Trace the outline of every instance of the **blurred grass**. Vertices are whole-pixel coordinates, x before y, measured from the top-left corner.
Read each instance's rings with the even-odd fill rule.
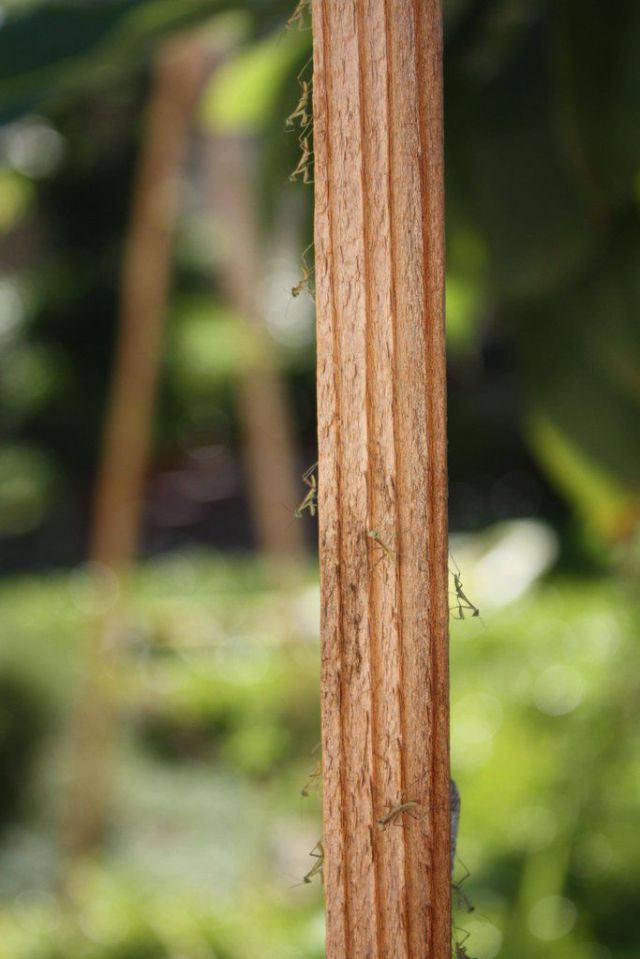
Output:
[[[4,580],[0,589],[4,641],[0,650],[0,675],[17,676],[48,713],[47,733],[25,787],[21,818],[12,818],[0,839],[4,865],[0,895],[0,955],[18,959],[96,959],[317,957],[323,955],[321,886],[299,884],[309,866],[308,853],[319,836],[319,796],[301,802],[300,791],[313,768],[318,731],[317,584],[312,567],[300,592],[288,598],[270,592],[265,569],[254,560],[192,552],[166,556],[146,563],[132,581],[129,622],[117,667],[122,723],[114,769],[113,822],[101,864],[87,870],[76,915],[60,915],[52,895],[55,861],[55,806],[65,778],[63,736],[79,668],[78,648],[91,597],[82,571]],[[463,805],[459,855],[471,874],[463,887],[477,909],[455,921],[470,933],[469,956],[506,959],[635,959],[640,930],[633,902],[640,878],[636,853],[640,736],[634,714],[638,696],[637,610],[623,584],[611,578],[574,579],[555,576],[537,582],[516,602],[500,605],[479,593],[468,560],[456,553],[484,618],[452,623],[452,756]],[[7,722],[0,714],[0,741]]]

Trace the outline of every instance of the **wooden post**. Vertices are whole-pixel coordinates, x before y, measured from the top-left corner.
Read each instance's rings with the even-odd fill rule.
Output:
[[[314,65],[315,241],[318,320],[318,379],[325,884],[328,959],[444,959],[451,956],[448,714],[447,500],[444,311],[443,136],[440,0],[313,0]],[[378,821],[403,802],[413,805],[392,815],[382,829]]]
[[[278,367],[274,347],[265,324],[260,297],[260,231],[256,205],[253,155],[256,149],[249,135],[218,133],[208,138],[208,200],[212,216],[223,228],[221,275],[226,296],[242,327],[248,348],[246,362],[237,379],[238,414],[243,436],[243,452],[250,506],[260,552],[268,560],[270,573],[276,586],[283,587],[303,568],[306,555],[303,525],[292,516],[301,498],[300,464],[296,463],[293,423],[287,395]]]
[[[137,546],[144,481],[151,439],[152,419],[170,277],[172,246],[180,191],[183,163],[193,111],[209,66],[208,50],[200,39],[188,35],[164,46],[155,65],[148,109],[146,129],[139,160],[123,268],[116,350],[105,419],[89,552],[89,558],[97,571],[95,587],[99,595],[102,570],[121,584],[127,574]],[[114,680],[110,674],[121,612],[115,605],[99,612],[91,623],[84,650],[83,672],[71,732],[70,779],[61,814],[61,844],[63,856],[62,892],[69,892],[71,866],[94,850],[104,834],[108,809],[109,753],[114,735]]]

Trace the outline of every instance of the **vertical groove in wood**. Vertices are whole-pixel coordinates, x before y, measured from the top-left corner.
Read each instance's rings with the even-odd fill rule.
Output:
[[[413,0],[413,18],[415,26],[415,67],[418,78],[418,109],[420,140],[420,173],[425,205],[422,221],[423,239],[423,269],[425,281],[425,301],[436,316],[444,317],[445,297],[443,136],[444,130],[442,84],[442,10],[440,4],[434,4],[434,15],[431,23],[423,15],[422,0]],[[448,562],[432,550],[429,556],[429,573],[433,596],[442,600],[431,605],[430,613],[432,636],[431,666],[434,707],[433,720],[437,728],[449,727],[449,669],[447,645],[437,641],[438,637],[447,635],[449,615],[447,595],[448,585]],[[447,500],[447,448],[441,437],[446,437],[446,390],[427,390],[429,432],[429,540],[433,543],[446,542],[448,533]],[[432,819],[432,867],[434,875],[441,876],[450,870],[450,809],[448,797],[440,796],[440,801],[434,804]],[[436,736],[433,741],[431,782],[448,789],[450,772],[448,737]],[[430,357],[439,357],[444,373],[446,348],[443,322],[427,323],[426,365],[429,370]],[[435,956],[448,955],[451,947],[450,928],[434,923],[432,951]]]
[[[335,336],[335,307],[331,277],[334,271],[329,272],[332,242],[330,230],[330,176],[332,151],[328,133],[328,103],[332,95],[331,82],[325,68],[326,7],[314,8],[314,75],[323,75],[324,83],[314,91],[314,134],[324,145],[323,162],[314,173],[316,215],[323,216],[328,228],[322,235],[316,257],[325,263],[324,280],[318,293],[317,332],[318,406],[324,409],[323,423],[319,426],[324,484],[334,490],[334,496],[325,506],[320,536],[327,560],[321,567],[321,617],[325,639],[321,652],[321,688],[323,772],[323,802],[333,810],[332,826],[324,832],[324,880],[331,893],[326,902],[326,951],[329,956],[346,956],[349,915],[345,862],[347,833],[342,800],[343,786],[344,748],[341,715],[343,655],[339,640],[342,617],[342,584],[339,565],[340,517],[336,507],[340,499],[340,478],[338,473],[337,382],[339,359]]]
[[[314,60],[315,235],[318,321],[318,380],[325,875],[328,959],[443,959],[450,951],[446,474],[441,68],[441,18],[439,0],[313,0]],[[390,808],[410,799],[418,804],[380,831],[375,824]]]
[[[368,470],[368,530],[376,530],[387,545],[398,553],[396,478],[397,467],[396,428],[394,298],[390,240],[390,206],[388,193],[378,187],[388,179],[387,51],[384,4],[377,0],[369,0],[358,6],[360,105],[360,133],[362,144],[361,180],[364,212],[363,233],[365,266],[367,403],[369,427]],[[401,742],[402,655],[398,609],[401,585],[396,564],[381,562],[378,547],[370,551],[370,597],[372,665],[371,707],[373,723],[373,742],[380,745],[372,747],[372,769],[374,809],[381,810],[398,802],[402,794],[402,771],[399,754],[392,744]],[[405,944],[407,923],[406,902],[403,896],[404,849],[401,830],[391,830],[383,836],[377,829],[373,832],[375,853],[374,864],[377,881],[378,955],[390,955],[399,942]],[[377,116],[372,115],[372,104],[378,104]]]

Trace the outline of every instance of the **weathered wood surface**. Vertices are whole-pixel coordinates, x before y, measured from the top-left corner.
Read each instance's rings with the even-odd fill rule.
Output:
[[[444,252],[441,12],[439,0],[313,0],[314,63],[315,243],[318,326],[318,367],[324,832],[328,959],[442,959],[451,955],[449,829],[447,515],[444,307]],[[394,804],[416,801],[382,830],[375,824]]]

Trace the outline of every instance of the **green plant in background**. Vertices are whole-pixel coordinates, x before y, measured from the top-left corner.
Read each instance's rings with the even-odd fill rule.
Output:
[[[32,184],[28,177],[14,171],[5,169],[0,172],[0,234],[8,233],[28,212],[30,202],[33,196]]]
[[[556,580],[497,616],[487,615],[489,627],[464,638],[462,625],[453,632],[453,758],[455,774],[464,798],[460,854],[472,873],[467,888],[478,910],[473,919],[461,918],[479,955],[489,950],[501,956],[570,956],[631,955],[638,930],[623,906],[640,876],[627,851],[636,827],[632,782],[637,773],[637,736],[631,716],[637,694],[636,614],[621,606],[621,592],[610,584]],[[594,902],[607,883],[618,890],[594,910]],[[616,921],[621,925],[617,935],[612,928]]]
[[[496,379],[483,373],[487,344],[497,342],[513,367],[515,380],[502,386],[502,408],[511,410],[509,445],[500,453],[500,469],[525,459],[523,443],[599,544],[631,536],[638,518],[638,467],[634,439],[638,408],[637,270],[640,84],[635,53],[640,24],[636,5],[619,5],[613,13],[595,0],[557,4],[532,0],[459,0],[445,4],[449,342],[454,385],[469,380],[467,391],[496,389]],[[35,342],[14,374],[21,411],[13,432],[18,440],[55,449],[70,491],[92,460],[109,344],[118,253],[115,238],[122,235],[134,143],[144,81],[140,71],[160,40],[184,27],[206,21],[230,39],[226,62],[206,92],[200,115],[204,127],[247,133],[256,139],[264,232],[270,238],[295,207],[301,250],[310,237],[311,193],[286,181],[299,158],[296,137],[284,135],[284,122],[300,96],[295,77],[309,56],[310,31],[284,30],[292,5],[280,0],[191,0],[174,10],[161,0],[106,0],[100,4],[59,2],[12,8],[0,34],[0,107],[9,126],[0,182],[0,219],[5,209],[6,228],[54,222],[53,234],[69,232],[72,243],[56,243],[57,267],[34,307],[36,316],[25,336]],[[452,477],[456,481],[485,468],[482,451],[466,440],[475,433],[485,449],[501,449],[506,432],[503,416],[473,404],[462,387],[460,416],[456,415],[456,389],[452,389]],[[159,449],[201,440],[203,401],[180,374],[167,380],[158,433]],[[197,333],[192,326],[191,295],[202,290],[202,263],[184,248],[178,274],[176,334],[188,355]],[[300,406],[312,406],[313,358],[309,343],[302,362],[288,372]],[[86,311],[74,308],[81,295],[97,303],[93,354],[82,337]],[[219,392],[205,403],[213,423],[229,424],[229,397]],[[222,356],[215,377],[233,379],[217,340],[206,352]],[[36,135],[48,164],[34,166],[28,147]],[[101,239],[99,250],[86,241],[88,209]],[[95,113],[91,144],[77,119]],[[101,135],[99,117],[105,113],[120,119]],[[40,379],[35,406],[24,377]],[[70,417],[82,394],[83,428]],[[300,422],[312,445],[312,415]],[[97,145],[105,135],[109,144],[109,164]],[[213,438],[227,444],[233,435],[221,428]],[[21,119],[34,109],[41,116],[37,122]],[[34,277],[18,267],[30,288]],[[57,38],[43,45],[33,38]]]
[[[301,675],[296,663],[259,661],[263,658],[257,649],[247,653],[244,664],[221,663],[217,656],[207,662],[207,654],[193,654],[174,663],[147,664],[147,668],[163,691],[135,710],[132,718],[142,740],[152,754],[176,761],[202,761],[226,764],[248,776],[260,779],[278,777],[295,756],[311,752],[319,737],[319,717],[317,705],[317,683],[313,674]]]
[[[40,450],[17,445],[0,447],[0,537],[24,533],[38,526],[44,516],[53,487],[54,471],[48,458]]]
[[[0,672],[0,779],[2,786],[0,793],[0,834],[13,824],[24,810],[25,800],[28,795],[34,763],[43,740],[46,725],[47,711],[41,688],[16,671]]]
[[[60,940],[64,956],[112,956],[116,948],[165,949],[170,957],[252,959],[258,955],[322,956],[321,886],[301,883],[319,833],[318,795],[299,797],[316,763],[318,704],[317,594],[312,570],[306,592],[293,599],[284,620],[281,600],[268,589],[259,563],[187,552],[148,563],[133,584],[134,620],[121,656],[121,710],[126,720],[118,753],[115,807],[102,871],[86,881],[81,924],[97,942],[70,937],[49,896],[45,875],[29,896],[16,902],[5,870],[5,907],[0,909],[0,932],[16,945],[10,956],[31,959]],[[559,959],[634,959],[639,928],[631,905],[640,877],[635,851],[638,817],[634,788],[640,752],[634,714],[637,697],[639,612],[622,586],[605,577],[540,576],[553,558],[552,536],[537,524],[511,524],[452,546],[468,592],[483,616],[452,623],[453,767],[463,798],[458,853],[471,875],[463,887],[475,906],[474,914],[459,913],[457,923],[470,932],[469,953],[481,959],[548,956]],[[63,706],[73,679],[78,617],[86,613],[79,573],[5,583],[0,600],[31,669],[50,684],[46,698]],[[23,876],[37,836],[44,849],[53,841],[51,813],[42,810],[5,835],[3,857]],[[38,777],[57,782],[62,760],[54,747],[41,754]],[[292,646],[285,625],[293,615],[301,638]],[[50,659],[65,665],[57,672],[44,666]],[[26,919],[37,909],[40,923]]]
[[[124,731],[117,755],[116,800],[103,871],[89,874],[76,923],[62,917],[51,898],[55,800],[65,767],[57,747],[78,669],[76,638],[89,609],[83,571],[5,579],[0,586],[0,771],[9,785],[2,801],[0,940],[12,959],[253,959],[265,956],[318,958],[323,954],[320,885],[301,883],[319,835],[318,795],[299,801],[313,768],[318,734],[316,604],[314,581],[286,612],[304,638],[293,644],[259,563],[188,552],[145,564],[133,587],[134,617],[118,665]],[[638,524],[638,179],[640,135],[639,7],[621,4],[454,0],[446,4],[448,286],[452,480],[471,502],[482,478],[521,469],[541,480],[524,443],[597,544],[629,541]],[[283,34],[290,2],[228,0],[105,0],[93,2],[14,4],[0,32],[0,110],[8,125],[0,138],[0,228],[10,264],[0,282],[2,445],[0,449],[0,534],[18,541],[66,500],[50,543],[67,537],[67,516],[78,516],[93,461],[111,341],[114,293],[148,59],[159,41],[179,29],[223,14],[238,46],[202,101],[201,123],[252,134],[257,144],[264,234],[270,239],[288,216],[298,232],[310,234],[311,194],[286,181],[299,158],[296,139],[282,130],[300,95],[294,79],[308,56],[309,33]],[[637,959],[637,739],[638,609],[621,580],[540,572],[519,579],[536,534],[524,526],[516,537],[490,530],[454,551],[470,595],[484,617],[452,625],[453,762],[463,801],[459,854],[472,873],[465,886],[477,910],[457,919],[469,932],[468,951],[482,959]],[[210,297],[209,261],[196,212],[188,208],[184,217],[157,435],[157,455],[174,456],[202,440],[234,446],[232,384],[248,348],[230,315]],[[280,352],[308,445],[313,445],[313,358],[310,338]],[[539,509],[567,542],[566,513],[546,500]],[[48,808],[27,803],[34,777],[47,785]],[[37,750],[45,722],[49,748]]]

